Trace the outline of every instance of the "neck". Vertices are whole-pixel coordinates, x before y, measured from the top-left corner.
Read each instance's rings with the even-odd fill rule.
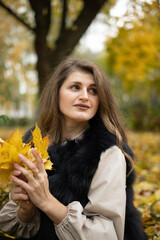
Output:
[[[81,132],[88,127],[88,122],[81,122],[83,123],[78,122],[73,124],[65,122],[62,122],[62,127],[61,142],[63,142],[70,139],[74,138],[76,136]]]

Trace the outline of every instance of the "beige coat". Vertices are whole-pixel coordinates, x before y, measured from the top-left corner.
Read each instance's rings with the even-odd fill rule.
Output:
[[[124,236],[125,211],[126,203],[126,164],[124,155],[117,146],[113,146],[101,154],[101,158],[96,172],[93,178],[88,196],[89,201],[83,210],[82,205],[78,201],[73,202],[68,205],[68,211],[67,215],[60,224],[55,226],[55,230],[57,235],[60,240],[109,240],[123,240]],[[22,223],[17,216],[17,204],[12,201],[9,201],[0,212],[0,229],[3,231],[16,236],[17,238],[20,237],[28,238],[34,236],[37,232],[40,226],[40,215],[38,209],[31,223]]]

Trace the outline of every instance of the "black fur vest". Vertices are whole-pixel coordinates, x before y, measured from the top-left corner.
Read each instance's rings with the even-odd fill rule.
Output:
[[[66,205],[67,205],[73,201],[79,201],[83,207],[87,204],[88,200],[87,196],[93,176],[97,168],[99,161],[101,153],[112,146],[117,145],[115,136],[106,130],[102,123],[99,121],[92,120],[89,128],[85,132],[83,138],[80,140],[70,140],[65,144],[59,144],[49,147],[48,151],[52,161],[54,165],[54,170],[48,172],[51,193],[61,202]],[[148,238],[144,232],[141,224],[140,215],[136,209],[133,204],[133,192],[132,185],[134,181],[135,177],[134,170],[127,179],[127,186],[126,191],[127,199],[126,210],[125,233],[124,240],[145,240]],[[41,226],[39,231],[36,236],[31,239],[38,240],[59,240],[55,233],[54,228],[53,222],[41,211]],[[133,157],[133,154],[131,150],[125,142],[123,142],[123,147],[126,152]],[[129,162],[126,158],[127,166],[127,173],[130,168]]]

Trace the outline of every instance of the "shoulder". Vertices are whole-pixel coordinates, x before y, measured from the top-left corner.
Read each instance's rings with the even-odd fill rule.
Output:
[[[103,170],[108,172],[112,172],[114,168],[115,173],[116,172],[123,172],[121,173],[126,174],[126,162],[125,157],[121,150],[118,146],[115,145],[107,149],[103,152],[101,153],[100,160],[98,168],[101,169],[102,172]]]
[[[117,145],[114,145],[102,152],[100,157],[101,159],[110,158],[115,158],[115,156],[118,162],[119,160],[120,159],[125,159],[124,155],[121,150]]]
[[[112,133],[107,130],[103,123],[99,120],[94,120],[91,124],[91,135],[95,135],[95,138],[93,136],[92,139],[95,139],[96,144],[97,147],[100,153],[102,153],[108,150],[114,146],[116,146],[118,151],[121,151],[119,147],[118,146],[118,142],[116,136]],[[132,151],[132,150],[127,143],[123,139],[122,143],[124,152],[127,153],[134,161],[134,155]],[[130,162],[128,158],[125,155],[125,159],[127,167],[127,172],[129,172],[131,168]],[[131,183],[133,183],[135,177],[134,174],[135,176],[134,170],[130,176],[129,181]],[[121,154],[123,154],[122,151]],[[118,155],[120,155],[119,153]]]

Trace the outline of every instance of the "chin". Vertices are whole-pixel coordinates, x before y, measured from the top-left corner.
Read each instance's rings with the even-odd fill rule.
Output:
[[[68,114],[68,118],[72,121],[77,122],[90,122],[88,121],[94,117],[94,115],[92,114],[84,114],[80,113],[82,114],[74,114],[69,116]]]
[[[78,117],[73,119],[76,121],[79,122],[87,122],[93,117]]]

